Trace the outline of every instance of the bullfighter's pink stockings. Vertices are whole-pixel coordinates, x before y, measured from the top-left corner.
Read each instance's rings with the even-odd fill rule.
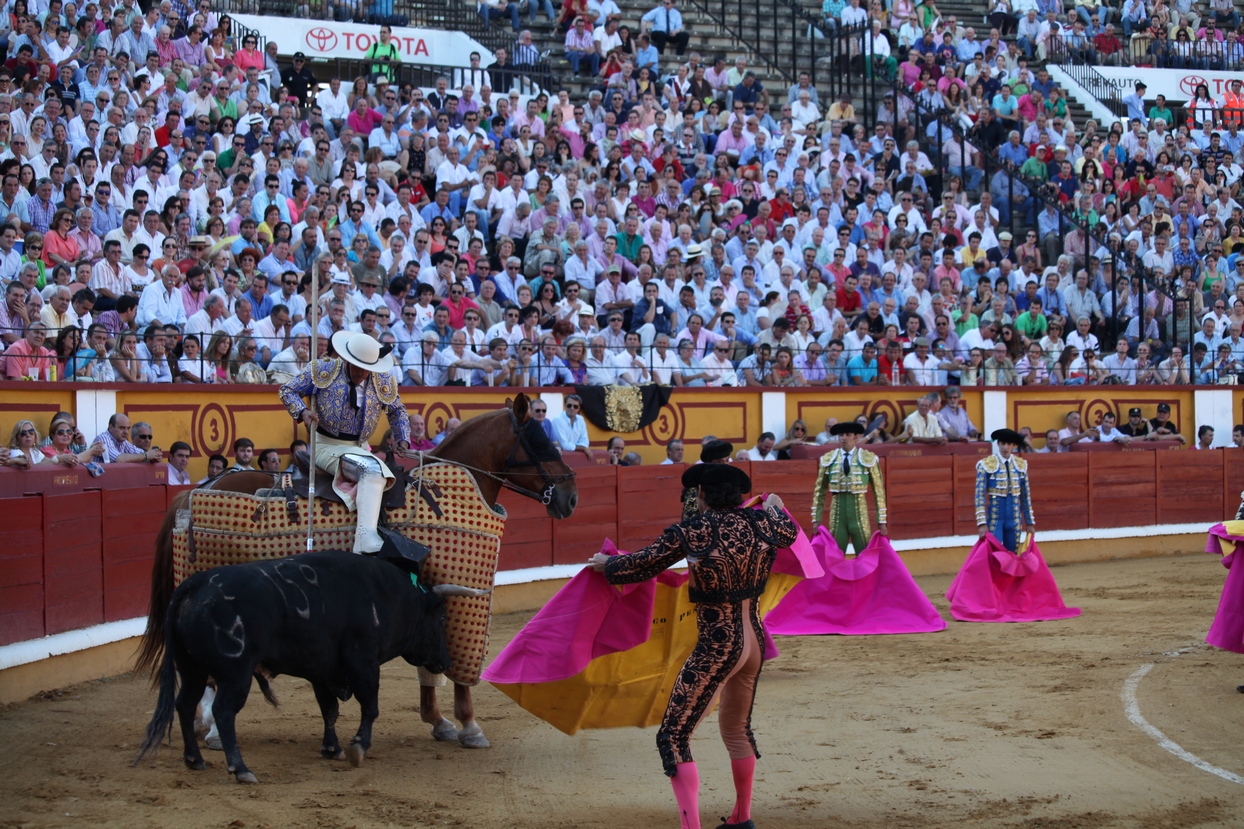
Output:
[[[671,784],[677,800],[680,817],[680,829],[700,829],[701,825],[698,810],[698,797],[699,779],[698,772],[695,762],[679,763],[676,767],[676,774],[670,778]]]

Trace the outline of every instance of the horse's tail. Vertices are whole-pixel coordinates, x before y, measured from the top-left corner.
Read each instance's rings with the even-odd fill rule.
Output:
[[[158,677],[159,681],[159,693],[156,708],[152,718],[147,726],[144,740],[140,747],[140,753],[132,765],[136,766],[148,753],[156,752],[164,739],[170,735],[175,711],[175,699],[177,688],[177,674],[174,659],[173,634],[173,618],[177,606],[170,602],[163,616],[164,621],[160,627],[163,634],[162,650],[163,658]]]
[[[135,666],[136,673],[150,673],[153,686],[158,680],[156,671],[162,653],[166,647],[165,636],[166,616],[174,589],[173,554],[173,532],[179,510],[187,508],[190,492],[177,494],[168,511],[157,536],[155,557],[153,564],[147,625],[142,637]]]

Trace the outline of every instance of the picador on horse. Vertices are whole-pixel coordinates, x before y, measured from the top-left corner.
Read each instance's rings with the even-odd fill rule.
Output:
[[[383,413],[387,417],[397,450],[406,451],[410,445],[409,418],[390,370],[393,364],[390,346],[382,346],[365,334],[344,331],[333,334],[332,346],[339,359],[318,360],[280,388],[278,395],[292,417],[317,432],[313,461],[317,468],[333,476],[332,488],[348,508],[356,512],[356,529],[353,553],[376,553],[384,545],[377,524],[385,491],[395,483],[395,474],[372,454],[367,444]],[[314,410],[303,401],[310,396]]]

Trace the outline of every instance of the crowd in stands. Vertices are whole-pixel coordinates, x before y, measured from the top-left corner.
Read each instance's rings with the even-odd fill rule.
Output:
[[[988,385],[1233,382],[1244,360],[1244,237],[1236,194],[1244,135],[1164,124],[1162,103],[1129,124],[1071,124],[1058,86],[1044,69],[1027,68],[1032,42],[1000,39],[1010,25],[999,16],[983,40],[932,4],[825,3],[833,21],[872,28],[870,59],[914,94],[886,95],[875,112],[856,111],[850,94],[827,102],[805,74],[787,88],[766,89],[743,59],[692,52],[675,0],[664,0],[628,29],[612,0],[563,3],[559,25],[602,61],[587,96],[522,94],[518,68],[534,61],[527,30],[486,69],[461,69],[427,89],[400,82],[392,63],[376,61],[367,77],[318,84],[301,52],[287,64],[204,2],[165,1],[148,12],[113,0],[36,14],[15,0],[7,63],[0,67],[0,375],[12,379],[170,383],[281,383],[309,364],[313,315],[321,356],[336,330],[362,331],[395,348],[395,376],[406,386],[532,386],[659,383],[683,386]],[[1039,9],[1080,27],[1101,25],[1102,17],[1046,0]],[[1091,232],[1065,232],[1055,201]],[[1004,169],[983,181],[984,154],[999,157]],[[1043,202],[1024,181],[1055,194]]]

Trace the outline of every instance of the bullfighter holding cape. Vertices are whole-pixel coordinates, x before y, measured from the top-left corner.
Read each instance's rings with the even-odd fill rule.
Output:
[[[922,633],[944,630],[947,624],[921,590],[888,540],[886,496],[878,456],[856,446],[864,428],[853,420],[835,424],[830,433],[840,438],[840,448],[821,456],[813,498],[813,523],[817,528],[811,546],[826,575],[798,583],[765,620],[773,635],[801,635],[832,634],[853,635]],[[869,537],[868,490],[875,491],[879,529]],[[848,540],[853,545],[855,557],[846,556]],[[832,500],[825,506],[827,492]]]
[[[606,539],[601,552],[541,609],[489,667],[483,676],[527,710],[571,735],[584,728],[645,727],[659,723],[658,750],[677,797],[683,827],[698,827],[698,773],[690,751],[690,737],[698,724],[720,700],[719,723],[730,757],[736,792],[735,809],[724,826],[749,828],[752,782],[757,754],[750,727],[750,712],[761,661],[778,655],[761,621],[799,580],[822,575],[807,539],[776,496],[741,503],[752,482],[740,468],[724,463],[699,463],[684,470],[682,483],[696,492],[698,511],[667,529],[653,544],[632,555],[618,550]],[[689,569],[685,575],[668,569],[685,558]]]
[[[318,432],[313,460],[317,468],[333,475],[333,488],[348,508],[357,512],[354,553],[375,553],[383,547],[383,539],[376,529],[384,493],[396,481],[394,474],[369,451],[368,441],[377,426],[382,413],[387,417],[397,449],[406,450],[410,444],[409,418],[398,392],[398,385],[389,372],[393,364],[390,346],[383,346],[366,334],[341,331],[331,337],[336,357],[317,360],[284,385],[277,393],[292,417]],[[303,397],[313,397],[314,410],[305,404]]]
[[[1244,564],[1240,563],[1244,548],[1244,493],[1241,493],[1241,503],[1235,520],[1216,524],[1210,529],[1206,551],[1222,556],[1222,565],[1228,570],[1220,600],[1214,620],[1206,636],[1207,643],[1215,647],[1244,655]],[[1244,694],[1244,684],[1236,689]]]
[[[1033,533],[1035,528],[1027,461],[1013,454],[1024,438],[1011,429],[994,430],[991,436],[996,445],[996,453],[980,460],[976,468],[975,507],[979,539],[946,593],[954,618],[960,621],[991,622],[1020,622],[1062,619],[1080,615],[1080,609],[1065,606],[1052,575],[1037,546]]]

